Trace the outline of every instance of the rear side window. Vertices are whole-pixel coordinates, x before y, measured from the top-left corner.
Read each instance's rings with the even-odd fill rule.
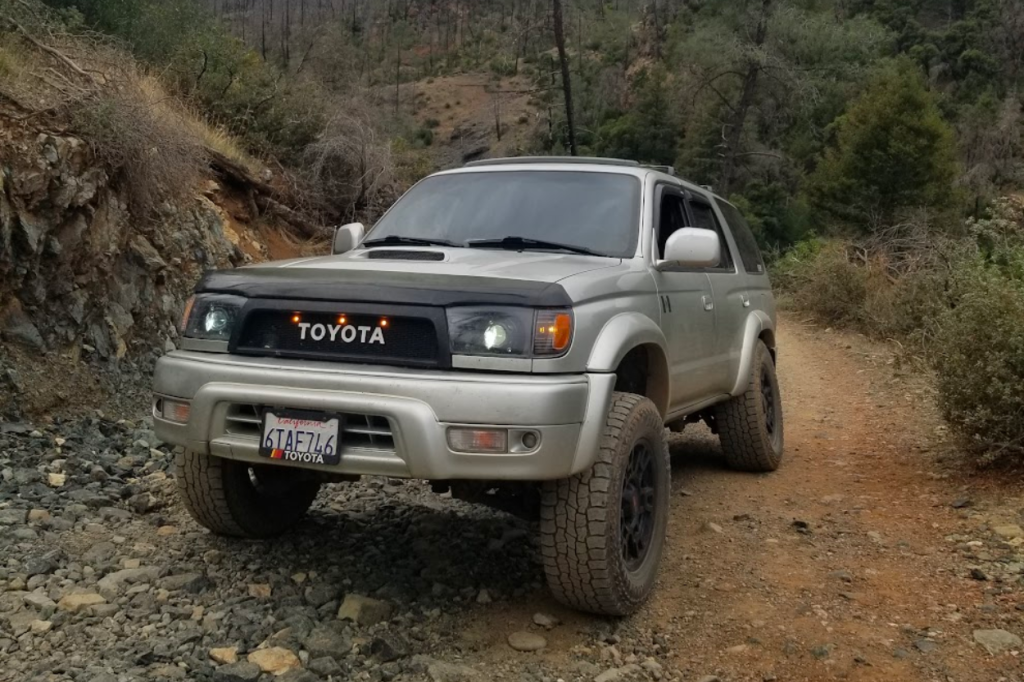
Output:
[[[736,207],[724,201],[716,199],[716,203],[724,216],[732,233],[738,249],[741,260],[746,271],[751,274],[765,274],[765,268],[763,259],[753,234],[748,224]]]

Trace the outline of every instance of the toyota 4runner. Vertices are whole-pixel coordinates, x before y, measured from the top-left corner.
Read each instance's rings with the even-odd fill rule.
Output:
[[[736,469],[762,472],[777,469],[783,452],[783,421],[776,371],[775,306],[762,258],[740,211],[707,189],[682,181],[669,170],[603,159],[522,158],[484,161],[430,176],[411,188],[366,235],[358,223],[337,229],[331,255],[207,273],[184,314],[181,348],[163,357],[156,367],[154,413],[157,435],[178,447],[177,480],[184,505],[197,521],[217,534],[264,538],[284,532],[307,511],[323,482],[369,475],[426,479],[457,497],[534,499],[539,510],[543,564],[550,588],[559,600],[578,609],[619,616],[636,610],[652,590],[663,549],[669,512],[671,474],[666,431],[701,419],[719,436],[726,461]]]

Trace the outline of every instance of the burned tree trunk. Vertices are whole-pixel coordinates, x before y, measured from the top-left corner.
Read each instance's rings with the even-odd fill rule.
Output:
[[[561,0],[553,0],[553,29],[560,63],[568,131],[570,154],[574,156],[578,156],[571,86],[570,69],[566,51]]]
[[[758,53],[766,41],[773,0],[761,0],[761,11],[755,31],[751,52],[743,78],[739,100],[730,117],[723,132],[724,156],[720,186],[720,191],[726,196],[731,189],[736,179],[736,163],[748,114],[755,102],[762,66]]]

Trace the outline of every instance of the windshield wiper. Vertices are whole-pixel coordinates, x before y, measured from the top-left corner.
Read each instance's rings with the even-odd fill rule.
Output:
[[[386,246],[393,245],[428,246],[463,247],[464,245],[447,240],[392,235],[382,238],[366,240],[360,244],[364,247]]]
[[[519,250],[544,249],[559,250],[591,256],[603,256],[605,255],[583,247],[518,236],[509,236],[501,239],[485,239],[468,241],[466,245],[472,248],[494,248],[512,250]]]

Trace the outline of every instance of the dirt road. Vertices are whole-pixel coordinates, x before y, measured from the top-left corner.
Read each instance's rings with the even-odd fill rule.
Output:
[[[780,336],[780,372],[786,411],[786,458],[779,472],[767,476],[726,471],[719,457],[717,441],[694,432],[675,439],[673,446],[673,509],[668,549],[654,601],[629,625],[667,637],[668,662],[688,681],[716,675],[724,682],[753,680],[990,681],[1023,679],[1024,662],[1013,652],[992,656],[972,638],[976,629],[1001,629],[1024,635],[1024,603],[1019,582],[972,579],[971,568],[988,547],[1013,548],[987,533],[989,526],[1012,522],[1024,505],[983,481],[963,483],[956,469],[944,470],[930,444],[941,430],[924,389],[895,381],[885,353],[865,342],[787,320]],[[590,620],[559,610],[568,627],[552,632],[551,663],[586,650]],[[486,609],[470,627],[504,624],[492,633],[495,641],[527,619],[531,610],[551,607],[540,599],[519,609]],[[510,664],[522,656],[497,647],[497,659]]]
[[[511,516],[436,495],[422,482],[375,479],[325,488],[308,518],[284,538],[247,543],[214,536],[197,527],[176,501],[169,449],[155,447],[146,420],[57,419],[0,430],[0,681],[93,682],[156,680],[299,682],[354,680],[409,682],[623,682],[657,680],[738,682],[851,680],[855,682],[1023,682],[1024,498],[1015,482],[971,473],[946,446],[924,382],[896,380],[888,352],[865,341],[808,326],[787,316],[780,335],[780,371],[786,411],[787,455],[780,470],[770,475],[738,474],[723,468],[716,440],[698,428],[673,438],[673,495],[668,547],[654,599],[638,614],[624,621],[586,616],[558,607],[546,592],[531,524]],[[541,652],[513,651],[508,635],[522,630],[546,638]],[[354,620],[339,617],[351,599],[373,604]],[[534,621],[537,613],[562,622],[549,629]]]

